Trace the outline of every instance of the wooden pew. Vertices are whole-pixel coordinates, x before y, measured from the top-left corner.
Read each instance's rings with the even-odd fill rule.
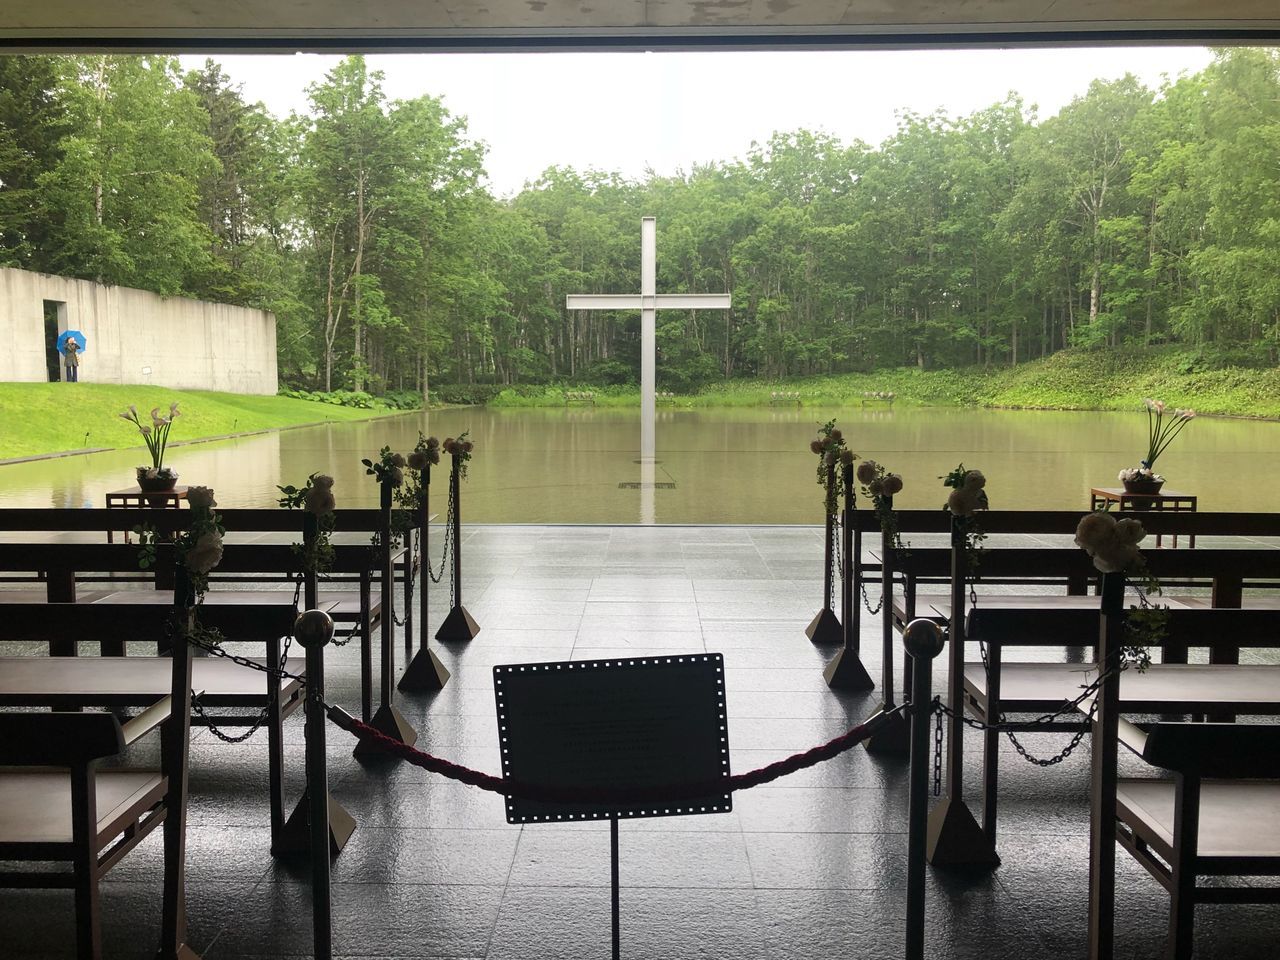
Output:
[[[211,721],[197,714],[194,722],[201,726],[244,727],[258,723],[265,709],[269,782],[269,804],[273,850],[284,845],[287,819],[283,791],[283,721],[302,705],[303,688],[297,680],[278,679],[222,658],[195,658],[195,682],[203,708],[229,708],[236,712]],[[108,656],[123,656],[125,641],[134,638],[166,646],[173,608],[155,604],[6,604],[0,622],[0,641],[44,641],[61,654],[74,654],[76,641],[99,642]],[[67,656],[0,658],[0,673],[23,685],[16,690],[43,706],[66,709],[74,704],[78,691],[95,690],[104,705],[129,706],[128,695],[157,690],[163,684],[168,657],[128,657],[121,673],[101,674],[101,661]],[[216,604],[202,609],[201,622],[239,640],[264,644],[265,654],[257,663],[280,664],[283,639],[291,633],[297,611],[286,593],[276,602],[250,605]],[[286,671],[301,676],[305,665],[301,657],[286,660]],[[0,690],[0,704],[17,702],[4,700],[6,687]]]
[[[164,960],[196,957],[186,944],[185,899],[186,804],[192,661],[187,645],[180,645],[163,663],[158,679],[125,699],[143,710],[126,724],[107,714],[65,713],[0,713],[0,861],[71,863],[71,872],[0,870],[0,886],[67,887],[74,889],[77,956],[95,960],[102,956],[98,880],[159,825],[164,824],[164,876],[158,956]],[[122,691],[114,690],[104,699],[105,678],[114,673],[122,682],[134,664],[118,657],[94,663],[87,658],[71,661],[83,675],[93,674],[95,682],[82,689],[63,681],[61,696],[69,709],[116,703]],[[124,768],[98,771],[99,761],[114,757],[157,726],[161,731],[161,770],[155,771]],[[0,705],[24,707],[49,706],[45,691],[32,690],[19,670],[0,669]],[[22,658],[49,673],[69,661],[52,658]]]
[[[1241,648],[1263,649],[1280,648],[1280,613],[1268,610],[1217,609],[1170,602],[1165,628],[1166,647],[1176,652],[1182,662],[1156,663],[1142,673],[1130,667],[1119,678],[1119,706],[1125,712],[1219,716],[1223,710],[1252,714],[1280,713],[1280,665],[1253,665],[1242,669],[1233,663],[1185,664],[1188,649],[1228,647],[1236,656]],[[966,663],[964,677],[964,709],[982,723],[997,723],[1007,715],[1046,714],[1074,698],[1099,675],[1098,663],[1003,663],[1005,647],[1061,647],[1066,629],[1077,631],[1066,642],[1097,634],[1100,610],[1098,597],[1070,598],[1086,602],[1068,611],[1016,606],[1016,597],[997,607],[979,607],[970,613],[967,637],[984,639],[987,661]],[[985,730],[983,735],[983,831],[994,847],[998,806],[999,731]],[[1080,730],[1081,723],[1069,717],[1025,727],[1018,735]]]
[[[1158,723],[1142,728],[1122,718],[1117,722],[1119,742],[1152,766],[1172,772],[1173,779],[1122,779],[1117,783],[1114,812],[1118,842],[1171,894],[1167,955],[1172,960],[1191,960],[1193,953],[1194,913],[1197,903],[1280,903],[1280,886],[1199,886],[1197,877],[1280,877],[1280,724]]]
[[[948,582],[950,572],[949,548],[944,545],[950,528],[950,517],[944,510],[900,510],[895,513],[900,530],[909,547],[904,551],[892,551],[885,546],[867,548],[865,537],[880,539],[879,522],[871,509],[852,513],[854,547],[849,559],[855,597],[868,582],[879,582],[887,595],[882,613],[883,656],[887,659],[899,655],[894,637],[914,618],[936,616],[929,610],[917,609],[920,584]],[[1141,519],[1150,534],[1200,536],[1280,538],[1280,513],[1265,514],[1234,512],[1200,513],[1143,512],[1130,514]],[[992,548],[1008,534],[1041,538],[1041,548],[1054,544],[1073,549],[1074,530],[1088,508],[1066,511],[982,511],[979,522],[984,531],[992,536]],[[1096,574],[1041,577],[1036,571],[1006,571],[999,576],[982,569],[982,581],[989,584],[1011,584],[1042,578],[1046,586],[1062,584],[1068,594],[1083,595],[1096,580]],[[1235,593],[1249,589],[1252,579],[1245,570],[1239,578],[1223,577],[1214,582],[1212,605],[1224,607],[1241,605]],[[934,541],[930,546],[910,546],[913,535]],[[909,679],[909,662],[903,662],[903,677]],[[1184,551],[1158,551],[1162,554]]]
[[[78,956],[101,957],[99,879],[165,819],[169,780],[161,771],[120,768],[98,771],[99,761],[115,757],[155,726],[146,713],[123,726],[113,715],[100,713],[6,714],[0,714],[0,860],[71,863],[71,874],[0,872],[0,886],[43,886],[74,889]],[[167,697],[163,702],[165,718],[169,714]]]
[[[951,571],[949,599],[931,604],[936,618],[951,625],[947,701],[959,710],[977,711],[983,720],[996,720],[1006,712],[1041,712],[1051,710],[1079,692],[1069,667],[1055,671],[1042,665],[1021,666],[1015,676],[1023,683],[1022,700],[1011,700],[1002,683],[1007,666],[1002,663],[1001,648],[1012,645],[1068,647],[1097,634],[1097,599],[1057,595],[1022,596],[992,599],[988,607],[981,598],[968,617],[957,621],[951,614],[954,609],[972,610],[966,588],[968,565],[960,535],[955,533],[951,550],[945,551]],[[999,862],[995,849],[1000,732],[983,731],[983,818],[979,825],[963,801],[964,723],[959,711],[948,720],[947,794],[931,816],[929,860],[939,865],[992,865]],[[1245,576],[1280,579],[1280,549],[1223,549],[1146,551],[1148,568],[1161,579],[1196,578],[1213,582],[1215,600],[1225,596],[1238,600]],[[1079,548],[986,548],[978,566],[982,579],[1021,576],[1080,582],[1097,574],[1088,556]],[[1277,646],[1275,614],[1267,611],[1183,609],[1172,614],[1220,615],[1216,642],[1210,646],[1213,664],[1238,664],[1240,645]],[[1188,646],[1198,644],[1202,622],[1176,620],[1164,645],[1165,662],[1186,663]],[[942,558],[939,548],[926,548],[903,561],[939,568]],[[988,664],[968,664],[965,645],[970,639],[985,643]],[[1064,695],[1044,706],[1045,687],[1057,683]],[[1038,724],[1042,731],[1074,726],[1069,722]]]

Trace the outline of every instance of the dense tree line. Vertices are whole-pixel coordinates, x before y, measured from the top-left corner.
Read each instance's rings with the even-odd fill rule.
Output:
[[[279,319],[281,370],[294,383],[317,388],[416,389],[434,383],[625,382],[635,380],[638,317],[565,311],[567,292],[633,292],[638,284],[638,219],[658,216],[660,290],[733,293],[733,311],[659,315],[660,381],[677,389],[734,376],[779,376],[905,365],[1014,364],[1067,347],[1177,341],[1273,364],[1280,349],[1280,51],[1231,48],[1200,73],[1151,90],[1133,78],[1098,82],[1056,115],[1042,119],[1016,96],[967,116],[901,114],[895,135],[875,147],[804,130],[777,134],[741,158],[638,182],[607,174],[552,167],[509,200],[494,198],[483,186],[484,149],[436,97],[390,102],[361,57],[348,57],[309,90],[310,110],[282,119],[249,102],[214,61],[186,74],[167,56],[0,57],[0,264],[271,309]]]

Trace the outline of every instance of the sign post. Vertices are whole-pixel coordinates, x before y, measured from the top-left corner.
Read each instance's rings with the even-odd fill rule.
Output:
[[[731,812],[731,793],[710,791],[704,796],[681,796],[680,787],[711,783],[730,776],[723,657],[719,653],[604,660],[498,665],[493,670],[504,779],[545,788],[584,788],[583,798],[552,802],[507,797],[507,821],[514,824],[576,822],[609,819],[611,836],[612,956],[618,960],[620,947],[618,820],[628,818],[694,815]],[[635,801],[602,800],[591,797],[591,791],[637,792]]]

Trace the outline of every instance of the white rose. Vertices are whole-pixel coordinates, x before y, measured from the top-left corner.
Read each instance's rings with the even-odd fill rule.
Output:
[[[403,481],[403,472],[401,468],[397,466],[392,466],[388,472],[388,482],[394,487],[398,487],[402,485]]]
[[[972,516],[979,506],[979,489],[967,488],[953,489],[948,498],[948,508],[953,515],[960,517]]]
[[[305,500],[305,509],[309,512],[318,516],[333,512],[336,506],[336,501],[329,487],[313,486],[307,493]]]
[[[408,466],[415,470],[421,471],[426,469],[430,462],[425,452],[415,451],[408,456],[407,461]]]
[[[189,571],[196,574],[203,575],[207,574],[220,562],[223,552],[223,543],[221,535],[214,530],[201,535],[194,546],[188,549],[185,555],[185,563]]]
[[[1075,535],[1075,543],[1091,555],[1100,544],[1104,543],[1113,537],[1116,521],[1111,514],[1099,511],[1085,515],[1078,525]]]
[[[195,508],[211,509],[217,506],[214,496],[214,491],[210,488],[203,486],[193,486],[188,488],[187,499],[190,507]]]

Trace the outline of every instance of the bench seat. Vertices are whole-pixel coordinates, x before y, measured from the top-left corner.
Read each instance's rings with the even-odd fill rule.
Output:
[[[0,590],[0,604],[28,603],[48,603],[48,594],[46,589],[35,589]],[[108,591],[78,591],[76,595],[76,602],[82,603],[93,602],[108,595]],[[172,599],[169,595],[168,600],[172,604]]]
[[[1280,873],[1280,782],[1239,780],[1224,781],[1204,780],[1201,786],[1197,843],[1197,870],[1202,873],[1235,872],[1225,861],[1274,859],[1275,869]],[[1117,789],[1117,816],[1167,862],[1173,858],[1175,784],[1171,781],[1151,779],[1121,779]]]
[[[336,622],[359,622],[361,615],[360,597],[358,592],[337,592],[321,594],[321,605]],[[382,603],[380,590],[373,590],[370,599],[370,624],[377,624],[381,618]]]
[[[1124,711],[1161,713],[1173,710],[1189,713],[1233,712],[1274,714],[1280,701],[1280,665],[1252,665],[1246,668],[1223,664],[1154,664],[1143,673],[1131,668],[1121,674],[1120,699]],[[1047,712],[1078,696],[1084,687],[1098,677],[1095,664],[1063,663],[1006,663],[1001,667],[1000,708],[1004,713]],[[967,663],[964,678],[966,706],[980,717],[986,714],[986,672],[982,663]]]
[[[109,668],[96,658],[16,657],[0,659],[0,669],[5,677],[4,687],[15,689],[14,704],[40,703],[53,707],[75,707],[86,700],[112,707],[136,706],[141,702],[139,690],[153,690],[155,699],[165,696],[171,684],[172,661],[166,657],[113,658]],[[192,663],[192,686],[205,706],[256,706],[266,699],[266,675],[221,658],[195,657]],[[280,680],[281,698],[286,704],[300,695],[301,685],[298,681],[286,677]],[[300,675],[305,671],[305,659],[289,658],[285,670]],[[0,705],[6,705],[6,693],[0,688]]]
[[[1280,610],[1280,597],[1274,596],[1255,596],[1242,598],[1241,608],[1251,610]],[[1212,608],[1211,598],[1205,597],[1179,597],[1180,602],[1190,607],[1207,608]]]
[[[18,846],[43,844],[71,844],[72,838],[71,774],[63,768],[0,767],[0,852],[15,852]],[[138,822],[149,811],[163,802],[168,782],[158,771],[129,769],[100,770],[95,778],[99,847],[104,848],[117,836]]]

